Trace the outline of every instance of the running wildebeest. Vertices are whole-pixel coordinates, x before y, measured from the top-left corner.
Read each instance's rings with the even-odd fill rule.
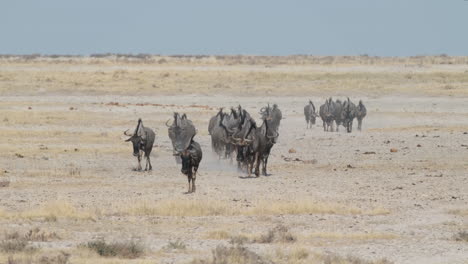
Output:
[[[319,115],[317,115],[315,107],[312,101],[310,99],[309,102],[304,108],[304,112],[306,123],[306,128],[312,128],[312,124],[313,126],[316,122],[316,117]]]
[[[232,140],[232,136],[239,128],[245,117],[243,111],[239,105],[239,112],[232,108],[230,114],[224,113],[221,108],[217,114],[210,119],[209,125],[208,129],[211,136],[212,148],[213,150],[220,158],[223,157],[232,161],[233,154],[235,151],[235,146]]]
[[[349,98],[343,104],[343,108],[342,115],[343,125],[346,129],[349,134],[350,132],[351,134],[352,130],[353,121],[356,116],[356,108],[355,104],[351,102]]]
[[[267,174],[267,168],[268,158],[272,148],[274,145],[279,135],[277,129],[273,129],[270,125],[272,121],[274,125],[279,121],[274,119],[272,116],[272,108],[266,107],[262,113],[262,118],[263,122],[261,127],[258,127],[253,119],[249,119],[249,125],[245,128],[246,133],[240,137],[239,136],[233,137],[236,145],[244,147],[243,152],[244,158],[246,162],[248,174],[250,176],[255,165],[255,170],[254,172],[257,177],[259,176],[260,164],[262,164],[262,174],[266,176]],[[275,118],[279,118],[278,114]]]
[[[151,166],[150,156],[155,138],[155,133],[150,128],[144,127],[141,119],[139,119],[137,126],[133,134],[127,134],[128,130],[124,132],[124,135],[131,137],[127,139],[126,142],[131,141],[133,145],[133,154],[138,160],[138,165],[137,170],[142,170],[141,163],[141,157],[143,153],[146,159],[146,163],[145,170],[152,170],[152,164]]]
[[[196,189],[195,184],[196,176],[199,165],[202,159],[202,153],[201,146],[193,140],[196,134],[196,130],[192,122],[187,117],[184,113],[181,117],[175,112],[173,124],[168,129],[168,134],[172,142],[174,149],[173,155],[181,158],[182,167],[181,172],[187,176],[188,180],[188,193],[195,192]]]
[[[366,115],[367,113],[366,107],[364,105],[362,101],[363,100],[360,100],[356,109],[356,117],[358,121],[358,130],[361,131],[362,129],[362,121]]]
[[[212,150],[217,154],[220,159],[225,153],[226,146],[229,142],[228,135],[229,137],[229,132],[225,126],[223,121],[227,114],[223,113],[222,108],[221,108],[215,117],[210,118],[209,132],[211,136],[211,142]]]
[[[336,132],[339,132],[339,126],[342,125],[343,120],[342,119],[343,104],[342,103],[338,98],[334,103],[332,100],[331,104],[333,104],[333,118],[335,122],[336,126]]]
[[[332,98],[330,98],[326,100],[324,104],[320,106],[319,114],[323,122],[323,125],[324,131],[329,131],[333,132],[333,123],[334,119],[333,115],[334,111],[334,104],[332,100]]]

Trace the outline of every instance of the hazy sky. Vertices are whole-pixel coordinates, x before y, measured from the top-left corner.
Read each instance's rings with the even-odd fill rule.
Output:
[[[268,0],[171,0],[163,1],[125,0],[0,0],[0,54],[28,54],[32,53],[55,54],[130,53],[177,54],[236,54],[269,55],[307,54],[318,55],[356,55],[365,54],[383,56],[429,55],[433,54],[468,55],[468,1],[464,0],[324,0],[320,1]]]

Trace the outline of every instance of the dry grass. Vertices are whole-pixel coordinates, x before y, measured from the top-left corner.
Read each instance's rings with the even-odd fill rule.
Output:
[[[16,58],[0,59],[0,66],[12,70],[2,72],[0,79],[0,93],[5,94],[41,94],[45,93],[102,94],[176,94],[182,92],[204,94],[230,94],[261,95],[268,94],[279,95],[292,94],[299,95],[303,94],[345,93],[350,91],[376,95],[396,93],[411,94],[446,95],[468,95],[466,68],[466,57],[385,58],[368,57],[325,57],[303,56],[272,57],[244,56],[207,56],[203,58],[186,57],[182,58],[152,56],[143,60],[129,60],[112,57],[105,58],[69,58],[65,60],[47,58],[26,60]],[[166,61],[161,65],[160,60]],[[423,64],[430,65],[423,68]]]
[[[93,241],[81,246],[95,252],[99,255],[105,257],[115,257],[133,259],[140,257],[144,254],[144,250],[142,245],[133,241],[125,242],[118,242],[108,243],[102,240]]]
[[[65,264],[69,263],[70,254],[62,251],[58,252],[49,252],[30,254],[16,254],[10,255],[6,258],[5,262],[1,262],[2,258],[0,256],[0,263],[15,264]]]
[[[227,203],[215,200],[206,201],[196,200],[177,200],[164,200],[152,203],[144,201],[136,202],[126,206],[119,210],[121,214],[134,215],[140,216],[145,215],[174,216],[206,216],[229,215],[235,215],[239,210],[230,206]]]
[[[328,232],[330,233],[322,232],[316,232],[318,233],[313,233],[307,236],[308,237],[314,239],[318,239],[339,240],[371,240],[390,239],[394,239],[398,238],[398,236],[394,234],[388,233],[347,233],[349,234],[343,233],[338,233]]]
[[[372,261],[352,256],[343,257],[336,254],[326,254],[314,253],[303,247],[294,246],[287,248],[277,248],[274,255],[270,256],[262,256],[242,245],[238,244],[229,247],[221,246],[217,246],[212,252],[212,257],[204,259],[194,259],[190,264],[229,264],[233,263],[240,264],[271,264],[275,263],[282,264],[390,264],[389,260],[383,259]]]
[[[462,231],[458,233],[454,236],[454,238],[457,242],[458,241],[468,242],[468,231]]]
[[[288,229],[285,225],[279,225],[274,228],[270,229],[266,234],[263,234],[258,237],[252,239],[251,241],[254,243],[272,243],[276,242],[283,243],[291,243],[296,241],[297,239]]]
[[[231,236],[229,232],[222,230],[214,230],[216,231],[211,231],[206,234],[205,237],[205,238],[209,239],[222,240],[229,239]]]
[[[382,208],[377,208],[369,210],[364,210],[352,207],[347,207],[342,205],[329,203],[318,202],[310,200],[284,201],[279,201],[275,202],[269,201],[259,201],[253,204],[252,208],[241,208],[233,204],[217,200],[182,200],[164,200],[152,203],[144,201],[137,201],[125,206],[119,206],[118,213],[125,215],[148,215],[171,216],[216,216],[220,215],[224,216],[239,215],[290,215],[313,214],[324,214],[355,215],[361,214],[370,215],[384,215],[390,212]]]
[[[4,218],[15,219],[29,219],[33,220],[37,219],[52,222],[56,221],[60,219],[75,220],[94,220],[94,214],[89,211],[83,210],[79,210],[68,202],[64,201],[53,201],[45,204],[36,209],[33,209],[20,212],[9,212],[0,210],[0,217]]]
[[[267,264],[272,263],[254,252],[241,245],[237,244],[238,245],[228,247],[222,246],[217,246],[212,252],[212,258],[202,259],[196,259],[191,262],[191,264],[235,264]]]
[[[456,209],[452,210],[449,210],[448,213],[461,216],[468,216],[468,209]]]

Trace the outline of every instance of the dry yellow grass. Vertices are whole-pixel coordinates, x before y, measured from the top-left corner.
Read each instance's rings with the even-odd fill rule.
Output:
[[[324,57],[302,56],[276,57],[231,56],[197,58],[193,57],[181,58],[153,56],[145,60],[132,60],[112,58],[70,58],[66,60],[45,58],[36,60],[10,59],[0,59],[0,66],[11,69],[0,74],[0,91],[4,94],[41,94],[50,92],[54,93],[95,94],[176,94],[181,92],[199,94],[237,94],[250,95],[254,94],[269,95],[346,93],[353,92],[377,95],[396,93],[407,94],[446,95],[468,95],[466,69],[466,57],[379,58],[371,57]]]
[[[125,215],[149,215],[172,216],[214,216],[221,215],[225,216],[236,215],[253,215],[257,216],[268,215],[280,215],[287,214],[291,215],[310,214],[328,214],[351,215],[363,214],[370,215],[376,215],[389,214],[388,210],[381,208],[377,208],[369,210],[364,210],[337,204],[318,202],[310,200],[278,201],[256,201],[251,208],[240,207],[233,204],[217,200],[191,199],[193,200],[177,200],[163,200],[155,202],[141,201],[135,201],[123,206],[117,206],[117,213]]]
[[[211,231],[206,234],[205,237],[206,238],[208,239],[223,240],[229,239],[231,236],[232,235],[228,232],[223,230],[214,230],[216,231]]]
[[[19,212],[10,212],[0,209],[0,217],[4,218],[15,219],[42,219],[46,221],[56,221],[59,219],[87,220],[93,220],[94,215],[92,212],[85,210],[80,210],[78,209],[68,202],[64,201],[53,201],[45,204],[36,209],[27,210]]]

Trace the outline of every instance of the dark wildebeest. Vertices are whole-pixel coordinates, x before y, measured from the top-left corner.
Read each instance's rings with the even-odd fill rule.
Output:
[[[333,118],[335,122],[336,126],[336,132],[339,132],[339,126],[342,125],[343,120],[342,119],[342,115],[343,105],[341,101],[337,99],[334,103],[333,101],[331,102],[333,105]]]
[[[152,164],[151,166],[150,156],[155,138],[155,133],[150,128],[144,127],[141,119],[139,119],[137,126],[133,134],[127,134],[128,130],[124,132],[125,135],[131,137],[126,140],[126,142],[131,141],[133,145],[133,154],[138,160],[138,165],[137,170],[142,170],[141,163],[141,157],[143,153],[146,159],[146,163],[145,170],[152,170]]]
[[[334,111],[334,104],[331,98],[330,98],[326,100],[324,104],[320,106],[319,113],[320,116],[323,122],[323,125],[324,131],[329,131],[333,132],[333,123],[334,119],[333,115]]]
[[[304,113],[307,126],[305,127],[310,128],[312,128],[312,124],[313,126],[316,122],[316,117],[319,115],[317,115],[315,107],[312,101],[310,99],[309,102],[304,108]]]
[[[343,125],[346,129],[349,134],[350,132],[351,134],[352,130],[353,121],[356,116],[356,108],[355,104],[351,102],[349,98],[343,104],[343,108],[342,115]]]
[[[196,133],[196,130],[193,124],[184,113],[181,117],[175,112],[173,125],[169,127],[168,132],[170,138],[174,147],[173,155],[181,158],[182,167],[181,172],[187,176],[188,180],[188,193],[195,192],[196,188],[195,186],[196,174],[202,158],[202,151],[200,145],[193,140]]]
[[[270,127],[270,122],[274,120],[271,115],[272,108],[267,107],[262,114],[263,123],[261,127],[258,127],[253,119],[249,119],[249,124],[245,126],[246,133],[241,137],[235,137],[233,138],[238,146],[244,147],[243,150],[244,159],[246,163],[249,176],[251,175],[254,166],[255,164],[255,174],[258,178],[259,174],[260,165],[262,162],[262,171],[263,175],[267,176],[267,168],[268,158],[275,141],[279,135],[277,131]]]
[[[362,102],[362,100],[360,100],[358,105],[356,109],[356,117],[358,121],[358,130],[361,131],[362,129],[362,121],[366,115],[367,113],[367,112],[366,108]]]

